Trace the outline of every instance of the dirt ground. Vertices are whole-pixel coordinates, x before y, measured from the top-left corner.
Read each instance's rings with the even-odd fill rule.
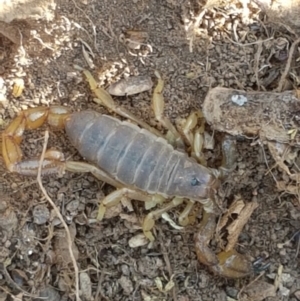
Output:
[[[169,0],[165,1],[154,0],[150,1],[124,0],[106,1],[64,0],[39,9],[40,19],[19,20],[0,24],[0,125],[3,130],[21,110],[41,105],[45,106],[57,104],[70,107],[74,111],[90,108],[102,112],[107,112],[93,102],[93,95],[77,66],[89,69],[103,87],[122,78],[135,75],[148,75],[156,83],[154,71],[158,70],[165,80],[164,96],[166,101],[166,115],[174,122],[179,118],[185,118],[193,111],[200,108],[209,89],[218,86],[249,91],[275,91],[278,87],[280,77],[287,65],[292,44],[297,40],[300,30],[289,17],[278,18],[264,9],[268,1],[215,1],[206,5],[200,1]],[[242,279],[232,280],[213,275],[197,261],[193,237],[201,218],[200,210],[194,223],[181,229],[175,228],[163,219],[158,219],[155,228],[155,243],[132,248],[132,238],[141,233],[141,223],[147,212],[142,204],[136,201],[111,211],[110,216],[99,222],[95,220],[98,204],[113,188],[98,181],[91,174],[66,173],[62,178],[55,175],[43,177],[43,184],[48,194],[60,211],[69,228],[73,244],[72,248],[79,271],[81,300],[172,300],[176,301],[221,300],[300,300],[299,250],[300,207],[297,181],[293,183],[295,190],[279,189],[277,183],[291,184],[291,179],[274,161],[265,143],[257,137],[236,137],[238,154],[237,166],[222,186],[220,194],[225,208],[239,195],[247,202],[257,201],[259,205],[240,234],[236,249],[253,260],[260,257],[265,258],[270,264],[269,268],[259,276],[253,275]],[[0,160],[0,239],[0,300],[60,300],[76,300],[75,273],[64,228],[39,186],[36,179],[9,173]],[[152,90],[138,94],[113,98],[121,105],[126,107],[143,120],[163,131],[150,109]],[[42,152],[45,126],[41,131],[26,132],[22,147],[25,157],[39,156]],[[54,147],[64,152],[66,159],[83,160],[63,133],[50,130],[49,147]],[[299,51],[296,45],[282,90],[296,90],[300,82]],[[207,150],[205,154],[211,167],[215,167],[220,158],[220,149],[217,145],[214,150]],[[299,171],[296,156],[285,163],[293,170]],[[171,219],[176,222],[182,207],[169,212]],[[217,251],[221,248],[218,237],[211,241],[211,247]],[[35,1],[25,4],[31,8],[37,5]],[[218,140],[219,133],[208,127]]]

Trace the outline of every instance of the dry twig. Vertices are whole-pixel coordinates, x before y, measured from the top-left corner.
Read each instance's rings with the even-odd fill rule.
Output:
[[[12,287],[15,290],[19,291],[25,296],[35,299],[39,297],[36,295],[29,294],[29,293],[21,288],[11,277],[8,271],[7,270],[7,266],[11,265],[11,262],[12,258],[8,258],[2,263],[0,263],[0,271],[4,277],[6,281],[6,282],[10,289],[5,288],[4,286],[0,286],[0,290],[1,290],[9,295],[14,299],[15,295],[14,297],[11,290]]]
[[[298,38],[298,39],[294,41],[290,49],[288,60],[284,71],[282,75],[281,76],[278,86],[276,90],[278,91],[276,92],[282,92],[282,89],[284,85],[285,81],[286,78],[288,74],[290,69],[291,63],[296,46],[300,41],[300,38]]]
[[[248,43],[244,43],[244,44],[237,42],[234,41],[227,36],[224,37],[232,43],[239,46],[244,47],[250,46],[252,45],[261,44],[274,39],[273,37],[268,38],[264,40],[259,40],[254,42]]]
[[[165,261],[169,275],[169,276],[171,279],[173,274],[172,269],[168,255],[168,253],[164,244],[163,240],[161,239],[162,235],[160,235],[160,245],[162,249],[163,253],[163,257]],[[176,285],[174,285],[174,287],[172,289],[173,300],[176,301],[178,300],[177,295],[176,289]]]
[[[259,65],[261,54],[263,50],[262,43],[259,43],[258,46],[255,56],[254,65],[254,70],[255,74],[256,82],[258,89],[259,90],[261,90],[261,86],[259,78]]]
[[[46,191],[42,183],[41,177],[42,165],[44,159],[47,146],[49,137],[49,132],[46,130],[45,132],[43,149],[40,160],[38,170],[37,181],[42,192],[49,203],[50,203],[61,222],[66,232],[68,244],[68,247],[71,259],[73,264],[75,276],[76,299],[77,301],[81,300],[79,296],[79,273],[78,268],[74,254],[72,248],[72,244],[73,244],[70,232],[67,225],[64,220],[58,208],[49,196]]]

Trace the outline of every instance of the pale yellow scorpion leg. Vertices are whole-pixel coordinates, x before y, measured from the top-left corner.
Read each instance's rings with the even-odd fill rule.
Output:
[[[200,164],[206,163],[202,155],[203,141],[204,126],[205,122],[202,112],[197,111],[190,114],[190,115],[185,122],[182,129],[185,140],[187,144],[191,146],[192,150],[192,154]],[[179,150],[184,150],[185,144],[181,136],[181,135],[166,116],[164,116],[164,108],[165,102],[162,93],[164,85],[164,82],[159,73],[156,70],[155,74],[158,79],[158,83],[154,90],[152,100],[152,105],[154,113],[156,118],[171,134],[175,140],[175,144]],[[185,226],[190,223],[189,214],[193,207],[194,204],[195,203],[189,200],[185,208],[179,217],[179,221],[180,225]],[[198,127],[199,120],[202,122]],[[194,134],[191,132],[194,131]]]
[[[151,232],[155,224],[155,220],[159,218],[163,213],[167,212],[172,209],[182,204],[183,200],[183,198],[176,197],[170,202],[169,202],[165,205],[164,206],[149,213],[144,220],[143,225],[143,230],[144,234],[150,241],[154,241],[154,237],[152,233]]]
[[[186,226],[191,223],[190,214],[191,210],[193,209],[194,203],[193,201],[189,200],[185,208],[181,213],[178,219],[180,225],[182,226]]]
[[[111,193],[104,198],[101,203],[99,209],[97,219],[101,221],[104,217],[106,210],[111,207],[116,206],[121,200],[121,199],[125,197],[129,199],[133,199],[145,202],[146,203],[151,203],[157,196],[148,195],[138,191],[126,188],[121,188]],[[179,205],[183,202],[183,198],[174,198],[173,200],[161,208],[153,211],[149,213],[146,217],[143,222],[142,229],[144,234],[150,241],[154,241],[154,237],[151,231],[155,224],[155,220],[160,217],[162,214]]]
[[[131,112],[115,103],[113,99],[109,93],[105,90],[103,88],[99,87],[96,81],[92,75],[88,70],[83,70],[83,72],[90,86],[90,88],[96,96],[98,98],[94,99],[94,101],[99,104],[104,106],[105,107],[109,110],[119,115],[129,119],[133,121],[139,125],[143,128],[160,137],[164,136],[157,130],[138,118],[133,114]]]
[[[154,112],[156,120],[161,123],[161,125],[165,127],[173,137],[172,141],[173,140],[175,140],[175,145],[176,145],[178,149],[184,150],[185,149],[185,145],[182,139],[180,134],[174,126],[170,121],[164,114],[164,110],[165,102],[162,93],[164,86],[164,82],[157,70],[156,72],[155,70],[155,74],[158,79],[158,82],[154,90],[152,98],[152,108]]]

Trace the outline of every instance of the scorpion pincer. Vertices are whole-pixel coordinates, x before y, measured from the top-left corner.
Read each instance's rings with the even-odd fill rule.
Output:
[[[47,151],[42,166],[42,174],[62,173],[66,171],[79,172],[90,172],[99,179],[117,188],[117,189],[103,199],[99,207],[98,220],[103,219],[106,209],[119,203],[124,196],[131,199],[143,201],[147,210],[159,204],[158,209],[152,210],[145,218],[142,227],[144,234],[151,242],[155,239],[151,232],[157,219],[164,213],[188,200],[187,205],[179,217],[179,223],[186,226],[189,222],[189,214],[195,202],[202,202],[204,210],[203,218],[198,231],[195,235],[195,241],[197,256],[202,263],[210,267],[212,271],[222,276],[236,278],[248,275],[252,270],[252,265],[245,257],[235,251],[225,252],[215,255],[208,246],[215,230],[218,210],[215,204],[216,191],[220,184],[219,175],[223,176],[225,168],[220,171],[210,169],[198,163],[203,161],[201,153],[201,135],[203,131],[203,125],[199,126],[200,112],[191,113],[183,126],[181,135],[177,130],[163,114],[164,102],[162,95],[163,81],[157,73],[158,83],[154,91],[152,103],[156,119],[168,130],[170,140],[177,146],[177,150],[157,131],[125,109],[117,105],[106,91],[99,87],[89,71],[83,71],[96,97],[95,101],[103,105],[110,111],[125,117],[132,122],[121,121],[117,118],[91,111],[71,113],[68,108],[60,106],[32,108],[21,112],[2,133],[2,156],[9,171],[25,175],[36,175],[39,164],[39,158],[23,159],[20,145],[24,131],[28,129],[36,129],[46,122],[55,129],[65,129],[71,142],[79,152],[89,163],[70,161],[64,161],[58,151],[52,150]],[[181,151],[184,144],[189,144],[194,158]],[[229,159],[225,166],[231,164]]]

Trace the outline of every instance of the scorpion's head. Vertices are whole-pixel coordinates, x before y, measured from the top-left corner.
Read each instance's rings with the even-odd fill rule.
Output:
[[[171,196],[171,192],[175,192],[174,195],[190,199],[191,200],[198,201],[202,199],[213,199],[217,189],[220,185],[220,182],[217,176],[218,176],[214,171],[201,165],[190,159],[185,158],[178,164],[176,172],[174,173],[174,177],[170,183],[168,188]]]

